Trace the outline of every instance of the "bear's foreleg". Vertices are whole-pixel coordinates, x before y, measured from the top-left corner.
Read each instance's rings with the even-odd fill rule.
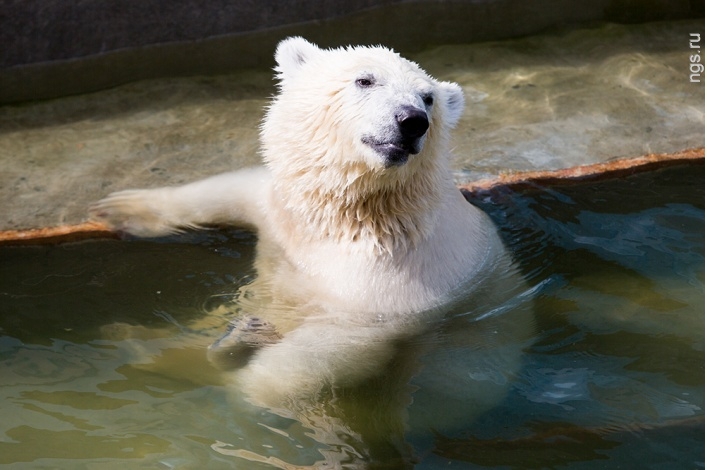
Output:
[[[88,212],[92,219],[103,223],[112,229],[143,237],[163,236],[179,232],[186,228],[195,228],[210,225],[238,225],[256,229],[263,218],[267,192],[270,184],[270,173],[264,168],[252,168],[218,175],[181,186],[150,189],[121,191],[114,193],[92,205]]]

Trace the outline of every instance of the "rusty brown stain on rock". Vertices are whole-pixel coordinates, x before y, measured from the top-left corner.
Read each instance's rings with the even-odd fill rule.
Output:
[[[591,181],[612,179],[669,166],[684,164],[704,165],[704,147],[689,149],[674,153],[658,154],[650,154],[638,157],[618,159],[605,162],[556,170],[509,173],[459,186],[461,190],[473,193],[486,191],[496,187],[564,186]],[[0,246],[43,244],[55,244],[88,239],[97,239],[120,238],[117,234],[111,231],[103,224],[96,222],[87,222],[79,224],[23,230],[14,230],[0,231]]]
[[[683,164],[704,164],[704,147],[700,148],[689,149],[674,153],[656,154],[650,154],[638,157],[622,158],[594,164],[578,166],[559,170],[520,172],[503,174],[496,177],[477,181],[461,186],[460,189],[471,192],[484,191],[501,186],[510,187],[527,186],[531,185],[548,187],[555,186],[565,186],[584,182],[619,178],[638,173],[653,170],[664,167]]]
[[[99,239],[118,238],[117,234],[111,231],[103,224],[96,222],[86,222],[80,224],[22,230],[14,230],[0,231],[0,246],[17,245],[55,244],[90,239]]]

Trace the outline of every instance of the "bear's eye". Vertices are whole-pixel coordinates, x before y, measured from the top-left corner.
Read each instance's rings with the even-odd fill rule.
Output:
[[[423,96],[423,101],[426,106],[432,106],[434,102],[434,97],[430,94]]]
[[[356,85],[361,88],[367,88],[372,87],[375,83],[374,79],[371,77],[364,77],[356,80]]]

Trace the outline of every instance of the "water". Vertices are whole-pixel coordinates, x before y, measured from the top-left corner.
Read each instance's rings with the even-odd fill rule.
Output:
[[[207,362],[205,348],[223,333],[226,321],[239,313],[232,294],[253,281],[256,238],[240,230],[195,233],[156,241],[97,241],[41,247],[4,247],[0,254],[0,464],[7,468],[245,468],[353,468],[366,462],[372,468],[462,469],[555,468],[585,469],[606,468],[687,469],[704,468],[704,180],[702,167],[686,166],[636,175],[626,179],[555,188],[497,189],[473,199],[495,219],[526,280],[502,305],[464,298],[420,336],[394,343],[390,360],[361,384],[324,391],[295,410],[267,410],[253,405],[235,391],[228,375]],[[527,332],[525,318],[531,313],[536,328]]]

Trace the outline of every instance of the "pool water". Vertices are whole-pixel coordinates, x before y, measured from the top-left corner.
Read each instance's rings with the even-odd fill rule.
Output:
[[[499,188],[468,197],[494,219],[528,284],[502,305],[486,305],[476,299],[463,299],[427,333],[400,344],[388,369],[361,385],[324,394],[312,406],[316,413],[293,415],[257,407],[233,391],[227,374],[208,363],[205,349],[223,333],[227,321],[239,311],[233,294],[254,280],[255,236],[239,230],[197,232],[159,240],[90,241],[52,246],[3,247],[0,253],[0,463],[5,468],[162,468],[166,469],[239,468],[413,468],[420,469],[597,468],[704,469],[704,168],[687,165],[641,173],[626,178],[564,186]],[[530,308],[536,327],[510,344],[491,340],[497,327]],[[459,330],[496,347],[484,351],[450,345]],[[515,369],[493,369],[494,357],[512,350],[520,352]],[[479,383],[505,390],[490,401]],[[476,402],[483,402],[473,415],[466,412]]]

